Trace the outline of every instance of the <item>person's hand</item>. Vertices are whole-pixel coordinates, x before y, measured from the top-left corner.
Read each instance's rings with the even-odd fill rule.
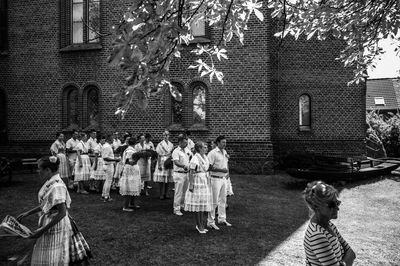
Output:
[[[24,217],[28,216],[26,212],[23,213],[17,216],[16,220],[17,218],[17,222],[18,220],[20,222]]]
[[[158,169],[159,170],[161,171],[162,170],[162,166],[159,166]]]
[[[36,239],[43,235],[43,233],[42,228],[41,228],[37,229],[37,230],[33,232],[33,234],[28,237],[31,239]]]
[[[192,183],[193,184],[189,184],[189,191],[192,192],[193,192],[194,188],[194,184]]]
[[[220,172],[224,173],[228,173],[228,169],[226,168],[224,168],[220,170],[222,171]]]
[[[185,166],[183,167],[184,171],[188,171],[188,166]]]
[[[83,166],[82,162],[80,162],[79,165],[80,168],[84,167]]]

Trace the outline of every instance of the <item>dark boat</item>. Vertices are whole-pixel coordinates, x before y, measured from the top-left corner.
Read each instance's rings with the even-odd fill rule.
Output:
[[[368,179],[385,175],[391,174],[392,171],[396,169],[400,166],[400,159],[394,158],[389,158],[375,159],[369,158],[371,159],[360,162],[348,162],[347,165],[345,163],[341,163],[339,168],[337,164],[323,167],[319,166],[315,166],[307,168],[290,168],[286,169],[286,172],[293,177],[298,178],[309,180],[318,180],[331,181],[344,180],[348,181]],[[370,164],[367,167],[363,167],[364,164]]]

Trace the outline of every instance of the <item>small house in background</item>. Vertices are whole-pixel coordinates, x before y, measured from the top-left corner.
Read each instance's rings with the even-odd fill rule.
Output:
[[[373,79],[367,80],[367,84],[366,107],[367,111],[371,111],[375,110],[380,112],[384,114],[390,112],[397,113],[400,108],[400,79],[390,78],[385,78],[383,79]]]

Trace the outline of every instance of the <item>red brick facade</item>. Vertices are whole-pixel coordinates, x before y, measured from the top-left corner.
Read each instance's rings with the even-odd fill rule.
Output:
[[[314,151],[319,153],[360,155],[363,151],[365,111],[365,86],[346,87],[346,83],[353,73],[334,60],[341,46],[339,41],[332,40],[324,42],[286,40],[278,48],[278,40],[272,37],[275,25],[267,19],[263,22],[252,20],[246,33],[244,47],[234,43],[229,44],[228,54],[229,60],[216,66],[225,74],[224,85],[196,77],[196,71],[187,69],[194,59],[187,51],[182,51],[182,60],[176,61],[171,67],[171,80],[180,84],[183,90],[183,128],[192,128],[192,91],[194,83],[201,82],[206,86],[206,128],[192,131],[192,138],[209,141],[222,133],[228,137],[228,151],[231,155],[233,167],[249,172],[260,172],[264,165],[274,157],[293,151]],[[65,51],[67,27],[64,0],[56,1],[8,1],[8,52],[0,56],[0,87],[7,95],[7,125],[9,144],[0,149],[4,152],[19,151],[47,151],[50,143],[55,137],[55,132],[64,129],[68,125],[67,116],[66,88],[77,88],[79,101],[73,107],[79,110],[78,123],[81,128],[88,128],[87,103],[85,89],[92,86],[98,89],[99,108],[98,115],[100,130],[107,133],[114,131],[148,132],[154,136],[155,143],[159,141],[162,131],[171,125],[170,95],[166,94],[160,99],[152,99],[146,112],[134,107],[127,114],[125,120],[121,121],[114,115],[115,105],[112,94],[123,85],[124,73],[107,65],[106,61],[112,40],[110,36],[101,38],[100,46],[91,46],[92,50]],[[105,35],[117,21],[129,1],[101,1],[101,31]],[[310,94],[311,100],[312,123],[310,132],[300,132],[298,128],[298,97],[304,93]],[[218,32],[211,30],[211,46]],[[179,131],[172,131],[174,140]]]

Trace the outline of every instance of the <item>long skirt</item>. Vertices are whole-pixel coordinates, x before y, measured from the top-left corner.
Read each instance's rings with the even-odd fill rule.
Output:
[[[104,168],[104,161],[102,158],[98,158],[97,160],[97,164],[96,169],[94,163],[91,169],[91,179],[100,180],[105,180],[106,178],[106,174]]]
[[[151,160],[142,158],[138,160],[137,165],[139,166],[141,178],[142,181],[151,181],[151,174],[150,170],[151,164]]]
[[[71,175],[69,162],[67,159],[66,155],[62,153],[57,154],[57,158],[58,157],[60,161],[59,170],[59,174],[61,178],[69,178]]]
[[[127,196],[125,195],[134,196],[140,196],[141,190],[141,177],[140,177],[138,172],[134,170],[134,166],[127,164],[126,166],[125,164],[123,171],[122,176],[119,182],[119,191],[122,196]]]
[[[154,174],[154,182],[159,182],[164,183],[173,182],[172,171],[172,169],[165,169],[164,164],[168,157],[167,156],[163,156],[160,161],[161,167],[163,169],[159,170],[159,167],[158,162],[157,162]]]
[[[79,160],[77,159],[76,161],[74,170],[75,174],[75,178],[74,180],[78,182],[79,181],[85,181],[90,179],[91,165],[90,160],[88,155],[81,155],[82,167],[79,166]]]
[[[33,251],[31,261],[31,265],[69,265],[69,248],[70,238],[73,233],[68,215],[68,214],[59,222],[53,226],[36,241]],[[49,223],[54,215],[58,215],[56,211],[55,213],[42,216],[39,226],[43,226]]]
[[[196,212],[207,212],[211,211],[212,199],[211,192],[206,174],[207,173],[198,173],[194,175],[194,188],[192,193],[187,189],[185,196],[185,205],[184,207],[185,211]]]

